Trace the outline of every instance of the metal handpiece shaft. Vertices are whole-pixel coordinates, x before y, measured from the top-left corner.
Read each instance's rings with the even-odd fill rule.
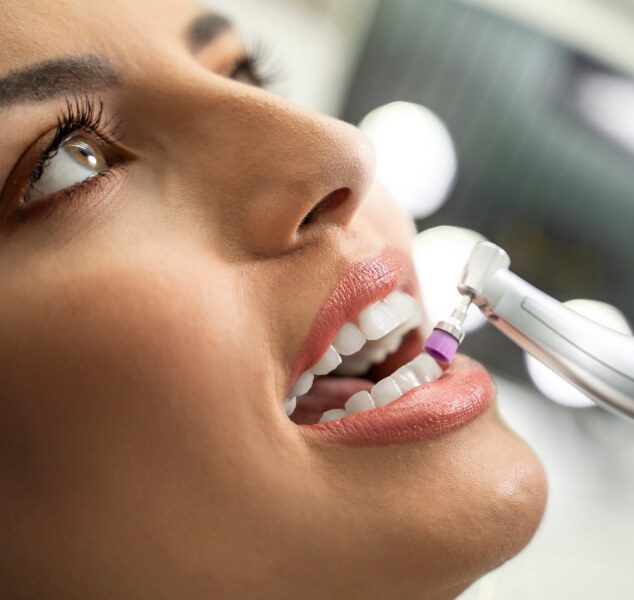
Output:
[[[469,294],[491,323],[519,346],[540,360],[588,395],[598,404],[627,418],[634,419],[634,337],[622,334],[600,325],[571,310],[509,271],[510,260],[502,249],[487,241],[477,244],[464,270],[458,289],[461,294]]]

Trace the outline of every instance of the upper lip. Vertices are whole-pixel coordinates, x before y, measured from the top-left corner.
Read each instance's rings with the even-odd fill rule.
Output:
[[[315,363],[323,354],[343,325],[354,318],[365,307],[385,297],[397,288],[415,296],[417,290],[414,270],[411,260],[404,252],[392,247],[386,247],[377,256],[364,259],[351,265],[333,287],[315,318],[307,336],[293,364],[288,389],[299,375]]]

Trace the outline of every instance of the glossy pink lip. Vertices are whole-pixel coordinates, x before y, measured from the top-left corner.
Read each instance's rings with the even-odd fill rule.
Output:
[[[495,388],[486,370],[476,362],[460,354],[437,381],[417,387],[385,407],[355,414],[329,423],[299,426],[304,435],[317,441],[336,443],[356,447],[377,446],[420,440],[448,432],[473,420],[487,409],[494,402]]]
[[[316,318],[292,368],[287,388],[288,390],[300,375],[320,358],[345,322],[352,320],[365,307],[383,298],[398,287],[415,296],[416,291],[415,276],[411,259],[404,253],[394,248],[388,247],[376,257],[362,260],[352,265],[334,287]]]

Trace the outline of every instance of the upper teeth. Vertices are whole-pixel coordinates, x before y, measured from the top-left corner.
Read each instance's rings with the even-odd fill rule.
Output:
[[[359,326],[363,334],[367,340],[376,340],[385,336],[392,331],[409,320],[415,317],[419,317],[420,312],[417,301],[411,296],[399,291],[395,291],[389,295],[383,300],[369,306],[359,314]]]
[[[331,345],[327,349],[319,361],[311,368],[311,372],[315,375],[324,375],[329,373],[341,364],[342,360],[339,351],[338,353],[336,347]]]
[[[290,416],[295,409],[297,397],[307,394],[312,386],[315,375],[326,375],[336,369],[338,373],[346,375],[360,375],[366,372],[371,365],[383,362],[388,354],[397,350],[404,336],[410,331],[420,325],[421,321],[420,309],[415,298],[401,291],[394,291],[384,299],[365,308],[358,316],[358,326],[351,322],[346,322],[339,330],[332,343],[316,363],[300,375],[289,393],[284,403],[286,413]],[[351,406],[358,408],[363,405],[362,400],[356,399]]]
[[[354,354],[361,349],[366,342],[366,338],[358,327],[352,323],[346,322],[341,328],[335,337],[333,344],[337,352],[341,355],[346,356]]]
[[[359,327],[357,331],[365,338],[360,350],[348,358],[344,358],[337,370],[338,374],[351,376],[365,374],[372,364],[378,364],[384,361],[387,355],[395,351],[400,347],[403,337],[410,331],[420,325],[422,320],[419,306],[415,298],[401,291],[394,291],[383,300],[367,307],[359,315]]]

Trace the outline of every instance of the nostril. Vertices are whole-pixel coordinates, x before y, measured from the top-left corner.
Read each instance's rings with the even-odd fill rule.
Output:
[[[335,210],[343,204],[345,203],[350,194],[350,188],[340,188],[328,194],[305,216],[300,225],[300,227],[304,227],[316,221],[321,215]]]

